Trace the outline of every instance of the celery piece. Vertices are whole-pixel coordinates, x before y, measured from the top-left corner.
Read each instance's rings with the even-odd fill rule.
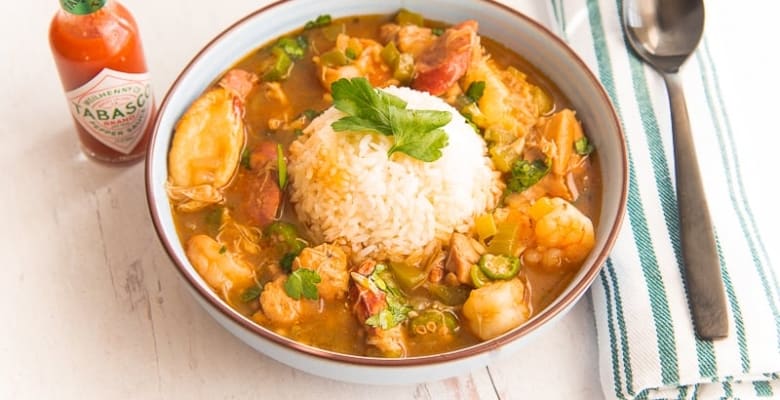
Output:
[[[461,285],[455,286],[444,285],[444,284],[431,283],[427,287],[428,291],[435,297],[444,304],[448,306],[455,306],[462,305],[468,297],[470,292],[469,288]]]
[[[386,45],[380,53],[381,58],[391,68],[395,69],[398,63],[400,56],[400,52],[392,41]]]
[[[275,58],[274,62],[264,75],[264,80],[269,81],[280,81],[286,79],[289,75],[293,65],[292,61],[286,52],[282,48],[276,47],[271,50]]]
[[[343,66],[349,64],[349,60],[345,54],[337,49],[333,49],[321,55],[320,59],[323,64],[330,67],[338,67]]]
[[[509,221],[505,221],[497,224],[497,230],[490,242],[487,249],[488,253],[510,255],[514,256],[517,249],[518,241],[517,243],[518,231],[520,228],[519,224]]]
[[[416,266],[401,262],[390,262],[389,267],[399,285],[406,291],[410,291],[416,288],[422,284],[426,277],[426,273],[418,268]]]
[[[478,216],[475,220],[475,229],[480,240],[483,242],[487,239],[493,236],[497,233],[497,227],[492,213],[488,213]]]
[[[405,85],[412,81],[415,66],[413,56],[408,53],[401,53],[394,71],[393,77],[399,81],[403,85]]]
[[[412,12],[406,9],[401,9],[398,13],[395,18],[396,23],[400,25],[411,25],[424,26],[424,19],[422,15],[418,13]]]

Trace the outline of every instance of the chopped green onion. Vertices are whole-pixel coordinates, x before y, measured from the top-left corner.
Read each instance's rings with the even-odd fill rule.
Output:
[[[594,151],[594,147],[589,141],[587,137],[583,136],[583,137],[575,141],[574,146],[575,152],[579,155],[585,156],[589,154]]]
[[[283,191],[286,186],[287,180],[287,166],[282,145],[277,142],[277,156],[278,178],[279,188]]]
[[[299,253],[290,252],[284,254],[280,260],[279,263],[280,268],[286,273],[292,272],[292,265],[295,259]]]
[[[240,297],[241,301],[245,303],[251,302],[259,297],[263,289],[259,286],[255,285],[244,290]]]
[[[441,36],[445,31],[445,29],[443,28],[432,28],[432,34],[436,36]]]
[[[228,251],[227,250],[226,246],[222,245],[224,246],[221,246],[219,250],[219,254],[224,254]]]
[[[315,20],[309,21],[304,25],[304,30],[309,30],[322,27],[327,26],[331,24],[332,20],[331,16],[328,13],[323,15],[319,15]]]
[[[250,165],[251,157],[251,152],[248,148],[244,148],[244,149],[241,156],[240,163],[241,166],[248,170],[251,170],[251,163]]]
[[[478,102],[484,94],[485,86],[485,81],[473,81],[469,86],[465,94],[468,99],[473,103]]]
[[[315,118],[321,114],[321,112],[313,109],[307,109],[303,111],[302,115],[309,121],[313,120]]]
[[[275,45],[275,47],[283,50],[291,59],[296,60],[303,58],[307,45],[305,39],[302,41],[294,39],[287,37],[279,39]],[[303,46],[301,45],[303,42]]]
[[[353,49],[349,48],[348,47],[345,51],[345,55],[348,59],[353,60],[354,60],[357,58],[357,54],[356,53]]]

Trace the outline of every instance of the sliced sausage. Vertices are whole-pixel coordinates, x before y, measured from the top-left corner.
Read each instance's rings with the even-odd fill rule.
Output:
[[[275,173],[267,169],[265,172],[249,177],[247,185],[248,189],[247,195],[243,203],[244,208],[251,222],[257,226],[264,227],[275,220],[282,200],[282,192],[279,187]]]
[[[434,45],[420,56],[415,65],[416,75],[412,83],[414,89],[425,91],[437,96],[444,93],[464,75],[468,67],[472,49],[477,43],[477,35],[478,23],[473,20],[468,20],[448,29],[436,41]]]

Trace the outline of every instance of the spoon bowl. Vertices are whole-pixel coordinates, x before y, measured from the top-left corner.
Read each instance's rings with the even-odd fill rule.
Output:
[[[647,62],[659,70],[666,73],[676,73],[689,56],[695,51],[702,37],[704,24],[704,8],[701,0],[686,1],[668,0],[625,0],[624,5],[624,24],[629,42],[635,51]]]
[[[713,231],[697,159],[682,87],[677,72],[698,46],[704,30],[704,9],[703,0],[625,0],[623,10],[623,25],[628,42],[637,54],[663,76],[669,94],[675,159],[675,172],[681,244],[686,286],[696,334],[702,339],[708,340],[726,337],[728,333],[728,322],[725,295]]]

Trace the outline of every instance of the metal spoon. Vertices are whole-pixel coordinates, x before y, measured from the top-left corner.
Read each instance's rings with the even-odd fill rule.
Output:
[[[712,226],[699,170],[682,86],[677,74],[681,66],[695,50],[702,36],[704,24],[704,11],[703,0],[624,0],[623,15],[623,25],[628,41],[638,55],[657,70],[663,76],[669,95],[672,122],[678,206],[683,260],[685,265],[685,279],[696,332],[701,339],[722,338],[728,336],[728,326],[726,302]]]

